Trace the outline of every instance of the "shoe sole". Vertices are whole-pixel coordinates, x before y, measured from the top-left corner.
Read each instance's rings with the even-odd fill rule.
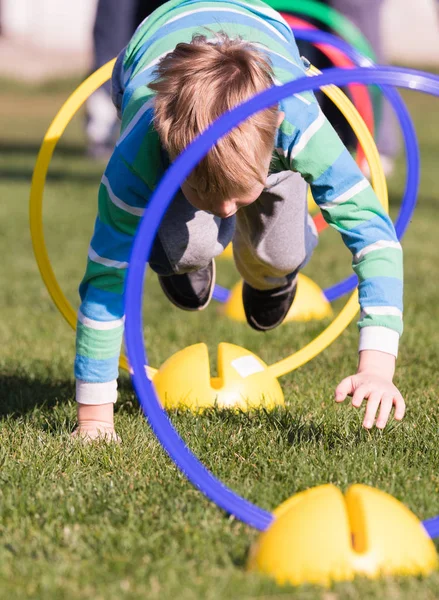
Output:
[[[256,331],[261,332],[267,332],[272,330],[276,328],[281,325],[284,321],[290,310],[294,302],[297,292],[297,276],[295,279],[295,284],[292,288],[290,292],[291,295],[289,300],[289,304],[287,310],[280,316],[276,322],[269,325],[261,325],[252,314],[247,315],[247,312],[244,307],[247,322],[250,327]]]
[[[215,286],[216,278],[216,266],[215,259],[212,259],[212,280],[210,288],[208,297],[204,304],[199,307],[195,308],[189,308],[186,306],[179,304],[175,299],[162,284],[160,277],[159,279],[160,287],[167,298],[173,305],[182,310],[190,312],[195,312],[204,310],[209,304],[212,298]]]

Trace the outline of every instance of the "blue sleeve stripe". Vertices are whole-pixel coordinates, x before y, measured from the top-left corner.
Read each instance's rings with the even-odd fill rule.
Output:
[[[147,86],[153,79],[153,74],[157,66],[157,61],[153,61],[152,65],[147,67],[134,76],[125,89],[123,96],[122,103],[122,113],[130,101],[132,97],[136,90],[140,87]]]
[[[369,220],[362,223],[353,229],[340,231],[344,242],[354,255],[364,248],[383,241],[397,241],[397,237],[392,223],[390,219],[387,215],[383,214],[374,216]]]
[[[144,213],[144,208],[137,207],[130,204],[124,201],[119,197],[115,194],[106,175],[102,176],[102,185],[106,191],[107,197],[109,201],[121,210],[130,214],[137,217],[142,217]],[[128,195],[125,191],[124,197],[128,200]]]
[[[367,255],[376,251],[380,252],[387,249],[391,251],[386,253],[388,257],[396,258],[392,251],[396,251],[401,254],[397,259],[398,263],[402,266],[402,247],[399,241],[381,241],[383,240],[372,243],[368,246],[363,247],[359,252],[354,255],[354,259],[353,261],[355,265],[360,265],[364,260]],[[384,258],[381,254],[380,258],[383,259]]]
[[[367,191],[369,195],[372,191],[369,182],[364,177],[361,181],[355,184],[347,190],[336,196],[332,201],[324,202],[319,205],[321,210],[330,210],[335,208],[352,200],[352,203],[356,208],[360,209],[358,201],[359,199],[359,195],[366,191]]]
[[[362,307],[366,307],[371,306],[375,307],[382,306],[389,306],[394,307],[402,311],[403,309],[403,283],[401,279],[386,277],[371,277],[359,284],[359,293],[360,303]]]
[[[332,165],[321,175],[313,182],[311,187],[314,199],[317,204],[332,202],[339,196],[345,193],[359,183],[364,180],[364,176],[358,167],[347,149],[344,149]]]
[[[285,113],[285,118],[283,126],[278,129],[276,143],[276,148],[281,148],[287,157],[293,147],[300,143],[300,139],[307,130],[318,120],[321,113],[319,105],[314,101],[305,106],[302,97],[293,96],[282,101],[279,108]],[[290,135],[284,130],[291,130]],[[285,127],[285,123],[290,126]]]
[[[138,111],[129,122],[123,131],[117,143],[116,147],[128,163],[133,163],[142,145],[152,123],[154,115],[154,111],[151,103],[142,103]]]
[[[98,217],[96,221],[94,233],[90,244],[89,257],[95,262],[117,268],[125,268],[125,263],[128,263],[131,251],[133,240],[133,236],[115,230],[110,226],[102,222]],[[94,254],[101,259],[95,258]],[[109,264],[114,262],[118,264]]]
[[[290,81],[297,78],[303,77],[305,74],[305,70],[301,62],[299,65],[283,56],[273,51],[265,49],[258,44],[253,44],[261,50],[264,50],[271,62],[274,70],[278,69],[284,72],[288,72],[290,76],[289,79]],[[284,78],[282,76],[282,83]]]
[[[90,284],[80,285],[80,294],[82,301],[80,308],[83,315],[90,319],[103,322],[107,321],[111,321],[122,318],[124,314],[123,296],[110,291],[99,289]]]
[[[74,369],[75,378],[92,383],[103,383],[115,380],[118,376],[118,368],[119,356],[116,356],[109,359],[102,360],[89,358],[84,356],[76,355]]]
[[[119,150],[116,148],[112,155],[105,171],[105,175],[115,196],[119,198],[125,203],[135,208],[144,209],[149,201],[151,194],[151,190],[141,178],[135,175],[126,162]]]
[[[128,269],[128,261],[120,261],[108,258],[99,254],[95,251],[91,245],[89,246],[88,257],[90,262],[96,264],[101,265],[109,269],[124,270]],[[102,269],[99,269],[100,275],[103,273]],[[91,268],[90,264],[87,266]]]
[[[328,123],[326,117],[320,108],[316,109],[314,105],[308,109],[307,114],[314,117],[311,121],[307,128],[303,129],[290,150],[290,158],[293,162],[307,146],[314,136],[318,134],[324,127]],[[314,140],[312,142],[320,143]]]

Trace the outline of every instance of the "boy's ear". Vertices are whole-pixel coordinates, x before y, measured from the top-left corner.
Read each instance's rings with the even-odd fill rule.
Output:
[[[285,118],[285,113],[282,111],[281,110],[278,114],[278,120],[277,125],[279,128],[281,124]]]

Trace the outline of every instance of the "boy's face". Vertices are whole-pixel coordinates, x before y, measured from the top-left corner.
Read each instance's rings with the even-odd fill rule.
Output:
[[[222,218],[227,218],[233,216],[239,209],[254,203],[261,194],[264,188],[264,184],[258,183],[250,190],[246,194],[220,201],[212,199],[200,198],[195,188],[191,187],[186,181],[182,184],[181,188],[188,202],[198,209],[210,212],[216,216]]]
[[[200,198],[195,188],[186,181],[181,186],[184,195],[190,204],[192,204],[195,208],[209,212],[220,218],[227,218],[233,216],[239,209],[249,205],[256,201],[259,197],[264,189],[264,185],[258,182],[244,194],[224,200],[220,201],[213,199]],[[263,176],[264,181],[268,176],[269,168],[272,157],[271,153],[267,155],[265,163],[266,167]],[[285,113],[279,110],[278,117],[278,127],[280,126],[285,117]]]

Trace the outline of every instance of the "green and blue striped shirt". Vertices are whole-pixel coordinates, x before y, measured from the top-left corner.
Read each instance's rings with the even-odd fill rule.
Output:
[[[98,215],[89,249],[86,273],[80,287],[81,304],[78,316],[77,345],[75,375],[80,384],[76,399],[86,404],[115,401],[118,360],[123,334],[123,289],[134,235],[151,196],[166,167],[157,133],[152,126],[154,93],[148,88],[159,60],[181,42],[190,42],[195,33],[213,37],[215,32],[224,32],[233,38],[239,36],[265,52],[271,61],[277,83],[282,84],[303,76],[305,72],[292,32],[279,13],[260,0],[171,0],[150,15],[138,28],[126,49],[123,65],[124,86],[121,135],[103,176],[99,190]],[[326,221],[340,232],[344,242],[353,254],[353,268],[359,279],[360,320],[360,349],[373,349],[396,354],[402,327],[402,292],[403,284],[402,251],[390,219],[383,210],[374,192],[322,112],[312,93],[307,92],[287,99],[279,104],[286,117],[277,132],[273,155],[275,170],[293,170],[299,172],[311,186],[312,193]]]

